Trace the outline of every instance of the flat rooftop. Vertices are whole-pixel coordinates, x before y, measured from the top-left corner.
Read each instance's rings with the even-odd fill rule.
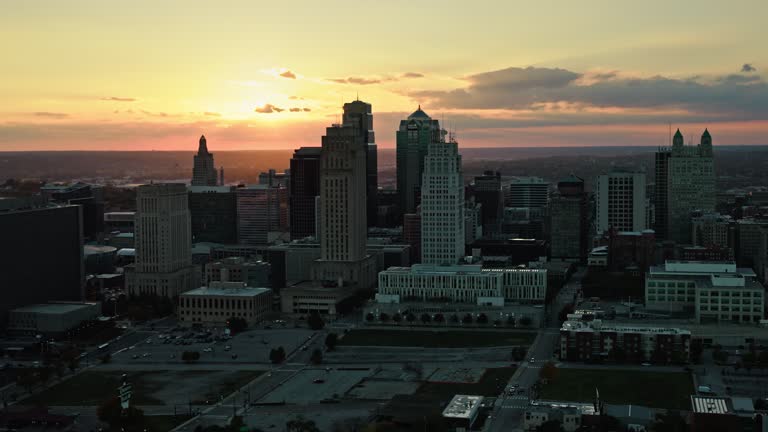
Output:
[[[47,314],[63,314],[91,307],[96,303],[51,303],[49,304],[36,304],[23,307],[12,310],[12,312]]]
[[[269,288],[247,287],[244,283],[236,282],[224,282],[208,287],[202,287],[185,292],[180,295],[185,296],[216,296],[239,297],[252,297],[273,291]]]
[[[728,399],[724,397],[715,397],[691,396],[692,411],[695,413],[718,414],[727,414],[733,411],[729,408]]]
[[[484,398],[483,396],[465,395],[455,395],[443,411],[443,417],[450,418],[465,419],[470,420],[479,408]]]

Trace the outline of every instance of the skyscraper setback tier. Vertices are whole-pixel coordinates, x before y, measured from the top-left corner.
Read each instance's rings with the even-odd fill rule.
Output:
[[[378,201],[378,181],[377,166],[378,162],[377,149],[373,127],[373,121],[372,108],[371,104],[358,100],[343,105],[343,123],[354,127],[365,148],[366,158],[366,202],[367,226],[372,227],[376,225]]]
[[[396,156],[397,178],[397,189],[400,196],[400,211],[404,214],[415,213],[420,201],[422,181],[424,169],[424,159],[427,155],[429,143],[442,140],[442,132],[438,120],[432,120],[420,107],[400,123],[399,129],[396,133]]]
[[[140,186],[137,190],[137,209],[135,217],[135,229],[136,259],[134,268],[128,269],[126,277],[129,293],[133,295],[156,295],[172,298],[185,291],[194,287],[193,272],[191,257],[191,219],[188,204],[187,186],[180,184],[150,184]]]
[[[429,144],[427,156],[424,160],[424,171],[422,183],[422,200],[421,205],[422,227],[422,264],[450,265],[458,263],[464,256],[465,233],[464,212],[464,188],[461,164],[461,157],[458,152],[458,145],[454,140],[433,142]]]
[[[204,135],[202,135],[199,140],[199,144],[198,153],[194,157],[193,175],[191,183],[194,186],[213,186],[217,185],[217,171],[214,164],[213,154],[208,152],[206,139]]]

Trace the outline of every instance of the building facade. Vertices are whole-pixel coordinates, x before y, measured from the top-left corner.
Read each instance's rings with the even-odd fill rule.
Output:
[[[500,233],[503,216],[504,206],[504,197],[502,188],[501,175],[499,172],[485,171],[483,175],[474,177],[473,185],[472,186],[475,202],[482,206],[481,223],[483,230],[483,234],[492,236],[496,234]]]
[[[596,184],[595,201],[596,213],[595,223],[597,233],[602,233],[611,228],[621,231],[641,231],[647,228],[646,213],[646,177],[644,172],[621,171],[617,170],[597,177]]]
[[[645,303],[648,310],[672,313],[685,313],[695,318],[697,323],[713,323],[726,322],[758,324],[764,316],[765,289],[757,280],[753,270],[746,268],[737,268],[736,263],[730,262],[666,261],[664,266],[652,266],[646,275],[645,286]]]
[[[436,141],[429,144],[428,153],[424,160],[424,170],[422,184],[421,218],[422,222],[421,237],[422,263],[439,265],[446,264],[455,264],[463,259],[465,246],[464,189],[461,161],[461,157],[458,152],[458,145],[453,139],[446,141]]]
[[[315,200],[320,194],[320,167],[321,147],[302,147],[295,150],[290,163],[290,171],[291,175],[290,190],[290,231],[291,239],[294,240],[316,235]]]
[[[281,220],[284,216],[282,207],[287,200],[287,190],[282,185],[276,186],[271,186],[267,184],[258,184],[236,189],[237,213],[238,221],[237,226],[238,242],[247,245],[265,245],[269,243],[269,233],[282,230]]]
[[[245,283],[237,282],[213,282],[208,286],[199,288],[182,293],[179,298],[179,310],[178,317],[180,325],[226,326],[228,319],[234,317],[242,318],[250,325],[263,321],[272,309],[272,293],[271,289],[248,287]]]
[[[400,196],[400,211],[404,214],[414,214],[420,202],[422,182],[424,169],[424,160],[428,152],[428,147],[431,142],[441,141],[443,135],[438,120],[432,120],[420,107],[406,119],[401,121],[396,136],[397,189]]]
[[[192,239],[193,243],[202,242],[210,242],[228,244],[237,243],[237,202],[234,188],[227,186],[190,186],[189,191],[189,207],[191,222]]]
[[[504,186],[505,207],[530,208],[542,208],[547,206],[549,190],[549,184],[544,179],[537,177],[515,177]]]
[[[135,217],[135,242],[136,248],[135,263],[133,269],[127,273],[128,292],[132,295],[154,295],[168,297],[174,297],[190,288],[194,283],[194,274],[191,255],[191,226],[186,185],[180,184],[150,184],[139,186],[137,193],[137,209]]]
[[[584,191],[584,180],[572,175],[558,182],[558,190],[550,197],[549,206],[550,250],[550,257],[554,259],[560,259],[572,261],[585,261],[587,254],[588,220],[587,197]]]
[[[217,172],[215,167],[213,154],[208,151],[206,138],[203,134],[199,140],[199,145],[198,152],[194,157],[193,174],[191,182],[192,186],[217,186]]]
[[[101,303],[71,303],[61,302],[59,303],[35,304],[12,310],[9,314],[9,321],[8,330],[14,334],[33,335],[59,336],[76,329],[84,322],[96,320],[101,314]]]
[[[372,227],[376,226],[378,209],[378,169],[377,148],[373,126],[373,121],[372,108],[371,104],[357,100],[343,105],[343,123],[350,125],[357,129],[357,133],[361,140],[365,148],[366,158],[366,204],[367,226]]]
[[[271,265],[267,262],[253,258],[250,259],[242,257],[230,257],[205,264],[205,282],[209,287],[211,282],[242,282],[251,287],[264,288],[271,287]]]

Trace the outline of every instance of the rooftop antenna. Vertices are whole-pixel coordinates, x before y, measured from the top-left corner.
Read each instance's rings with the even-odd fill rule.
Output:
[[[672,127],[671,122],[668,123],[669,127],[669,142],[670,148],[672,145],[672,133],[671,131]]]
[[[357,91],[356,94],[356,101],[359,101],[359,91]]]

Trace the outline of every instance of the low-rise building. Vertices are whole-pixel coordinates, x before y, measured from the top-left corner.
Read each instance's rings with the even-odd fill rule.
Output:
[[[213,281],[230,282],[242,282],[251,287],[261,287],[266,288],[270,287],[271,265],[267,262],[252,258],[252,259],[241,257],[230,257],[205,264],[205,280],[208,285]]]
[[[465,426],[466,430],[470,430],[477,417],[484,398],[483,396],[465,395],[455,395],[443,411],[442,416],[448,419],[455,420],[461,423],[461,426]]]
[[[545,423],[552,421],[556,421],[560,423],[563,431],[568,432],[573,432],[579,429],[581,425],[582,409],[576,406],[558,405],[550,405],[545,404],[541,405],[533,405],[526,409],[523,418],[523,430],[530,431],[538,430]]]
[[[281,309],[283,313],[304,315],[309,313],[316,312],[322,315],[336,315],[336,307],[339,303],[353,295],[355,290],[355,286],[339,287],[332,287],[319,285],[315,282],[311,281],[305,281],[280,290]]]
[[[272,308],[272,289],[249,287],[244,282],[221,282],[213,281],[206,287],[202,287],[182,293],[179,298],[179,322],[183,325],[200,325],[221,326],[226,325],[227,320],[232,317],[244,318],[249,325],[262,321]]]
[[[561,360],[580,361],[610,360],[620,362],[639,362],[652,361],[658,363],[683,363],[689,361],[691,333],[686,329],[636,326],[610,324],[598,319],[594,319],[592,314],[577,313],[569,314],[560,331],[560,345],[559,354]]]
[[[17,334],[35,335],[40,334],[51,336],[60,335],[77,328],[84,322],[97,319],[101,314],[101,304],[97,302],[90,303],[63,303],[34,304],[9,311],[8,331]]]
[[[667,260],[664,265],[651,267],[646,275],[645,286],[645,298],[646,310],[685,313],[695,317],[697,323],[718,322],[729,322],[758,324],[764,315],[765,289],[757,280],[754,271],[748,268],[737,268],[735,262],[673,261]]]
[[[547,281],[547,271],[543,269],[497,268],[483,269],[481,265],[449,265],[443,266],[419,264],[411,267],[392,267],[379,273],[379,284],[377,296],[386,296],[388,302],[413,301],[434,301],[479,304],[491,304],[503,306],[505,302],[532,303],[534,304],[543,303],[546,295]]]
[[[759,425],[759,417],[755,415],[755,411],[751,399],[693,395],[691,395],[691,430],[706,432],[733,431],[743,431],[756,432],[762,430]]]

